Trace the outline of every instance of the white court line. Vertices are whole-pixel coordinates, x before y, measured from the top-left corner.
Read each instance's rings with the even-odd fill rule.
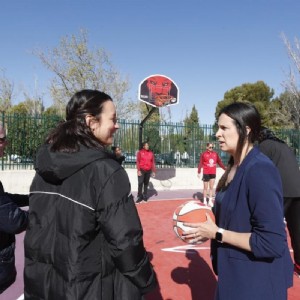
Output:
[[[206,246],[194,245],[185,245],[183,246],[177,246],[168,248],[164,248],[160,249],[163,251],[170,252],[184,253],[188,250],[210,250],[210,247]],[[292,252],[293,252],[293,249],[290,248],[289,251]],[[20,300],[22,299],[18,299],[16,300]]]
[[[169,248],[164,248],[160,249],[163,251],[170,252],[175,252],[184,253],[188,250],[210,250],[210,247],[206,246],[194,245],[186,245],[182,246],[178,246]]]
[[[22,294],[19,298],[15,299],[18,300],[24,300],[24,294]]]
[[[143,203],[155,202],[166,201],[183,201],[181,200],[191,201],[196,200],[191,197],[180,197],[176,198],[174,197],[171,199],[151,199],[151,197],[146,201],[148,202],[141,202],[138,204]]]

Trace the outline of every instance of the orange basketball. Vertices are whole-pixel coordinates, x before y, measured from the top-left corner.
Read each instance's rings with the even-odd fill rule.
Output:
[[[207,221],[206,213],[208,213],[215,222],[215,218],[211,208],[202,203],[198,201],[189,201],[181,205],[176,208],[173,214],[173,228],[177,236],[184,242],[189,243],[189,239],[182,239],[182,232],[190,230],[194,228],[188,227],[183,225],[183,223],[199,223]],[[196,243],[200,244],[206,241],[208,239],[204,239]]]

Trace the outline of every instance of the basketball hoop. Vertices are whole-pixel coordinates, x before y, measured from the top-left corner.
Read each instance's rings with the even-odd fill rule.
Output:
[[[164,107],[180,103],[179,102],[179,91],[177,86],[175,82],[168,77],[163,75],[155,74],[157,75],[152,75],[146,78],[140,83],[139,88],[139,100],[145,103],[157,108]]]

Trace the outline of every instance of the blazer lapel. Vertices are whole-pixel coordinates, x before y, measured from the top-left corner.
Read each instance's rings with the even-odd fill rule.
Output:
[[[226,192],[222,201],[221,209],[220,222],[219,226],[223,228],[228,229],[230,225],[231,217],[234,214],[236,206],[239,200],[239,196],[242,182],[243,182],[243,178],[247,171],[254,162],[253,157],[255,157],[259,151],[255,146],[248,154],[245,158],[240,166],[239,166],[235,175]]]

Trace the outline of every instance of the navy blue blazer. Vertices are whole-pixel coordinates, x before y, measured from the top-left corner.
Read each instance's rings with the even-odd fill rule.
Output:
[[[212,260],[217,259],[218,283],[216,294],[216,299],[233,300],[264,300],[268,299],[277,300],[287,299],[287,288],[292,286],[293,276],[293,265],[287,243],[286,229],[284,224],[282,186],[279,172],[271,160],[254,147],[244,159],[227,189],[219,207],[217,205],[217,225],[225,229],[238,232],[251,232],[250,244],[252,252],[246,251],[224,243],[211,243],[216,256]]]

